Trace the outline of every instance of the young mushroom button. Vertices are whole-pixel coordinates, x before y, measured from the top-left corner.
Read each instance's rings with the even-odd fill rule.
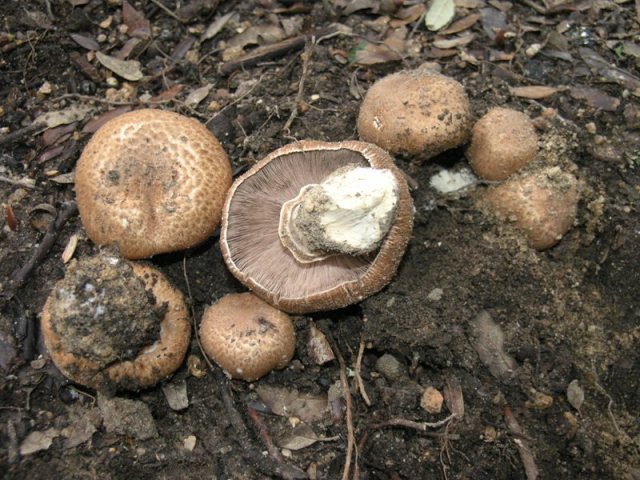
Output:
[[[220,243],[225,261],[233,274],[259,296],[277,308],[292,313],[302,313],[340,308],[357,302],[383,288],[394,276],[411,234],[413,218],[413,206],[406,182],[388,154],[374,145],[362,142],[348,141],[336,143],[304,141],[286,146],[273,152],[235,182],[229,192],[223,212]]]
[[[137,259],[192,247],[208,238],[220,222],[221,212],[227,190],[231,184],[231,168],[227,155],[218,141],[204,126],[195,120],[172,112],[148,109],[143,109],[121,115],[105,123],[95,134],[84,149],[76,169],[76,193],[81,220],[89,237],[96,243],[102,245],[116,245],[124,258]]]

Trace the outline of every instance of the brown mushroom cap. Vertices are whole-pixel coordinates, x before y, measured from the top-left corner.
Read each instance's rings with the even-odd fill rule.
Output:
[[[355,303],[380,290],[389,283],[395,274],[411,235],[413,220],[413,205],[406,181],[387,153],[375,145],[354,141],[336,142],[303,141],[285,146],[273,152],[236,180],[230,189],[223,212],[220,243],[224,259],[234,276],[269,303],[279,309],[292,313],[303,313],[340,308]],[[379,249],[367,255],[353,256],[342,254],[311,263],[300,263],[281,242],[278,232],[280,213],[283,203],[297,196],[302,186],[319,182],[339,168],[353,164],[361,166],[391,169],[399,185],[399,201],[395,220]]]
[[[558,243],[562,237],[572,226],[576,217],[578,197],[577,180],[573,175],[561,171],[557,166],[515,177],[495,187],[487,192],[485,199],[497,214],[501,217],[513,221],[517,228],[525,234],[531,246],[537,250],[543,250],[551,247]]]
[[[488,180],[504,180],[526,165],[535,157],[538,147],[535,129],[530,119],[523,113],[508,108],[494,108],[485,114],[473,127],[471,144],[467,150],[466,155],[474,171],[481,177]]]
[[[449,77],[423,69],[408,71],[402,71],[385,77],[377,81],[368,91],[361,105],[357,123],[358,132],[362,140],[373,143],[394,154],[406,153],[419,159],[428,159],[446,150],[459,146],[467,141],[471,129],[472,119],[470,105],[463,87],[460,83]]]
[[[64,280],[59,282],[45,304],[41,314],[41,327],[45,344],[53,362],[64,375],[75,382],[95,389],[111,391],[121,389],[138,390],[152,386],[175,371],[182,363],[190,341],[191,326],[183,296],[158,270],[149,266],[135,264],[112,257],[114,261],[125,261],[132,270],[132,274],[143,282],[144,288],[148,289],[156,304],[164,308],[163,313],[159,319],[159,339],[148,343],[129,359],[121,361],[113,361],[107,364],[85,352],[77,353],[69,351],[69,340],[79,344],[94,341],[89,331],[83,339],[82,332],[82,319],[77,317],[70,320],[76,323],[72,339],[65,338],[65,323],[70,318],[63,318],[57,315],[61,310],[72,316],[77,315],[77,308],[63,305],[62,309],[54,307],[54,302],[60,302],[60,296],[71,296],[70,302],[78,293],[62,285]],[[82,290],[94,280],[84,277],[87,283],[76,287]],[[111,339],[101,339],[105,343],[109,343]],[[60,292],[61,287],[68,290],[64,293]],[[111,306],[105,308],[120,308],[116,305]],[[104,350],[104,344],[97,349]],[[107,282],[101,285],[108,287]]]
[[[256,380],[273,370],[283,368],[290,362],[295,350],[295,333],[292,321],[288,315],[276,309],[251,293],[228,294],[205,310],[200,328],[200,340],[205,353],[234,378],[250,381]]]
[[[83,224],[88,235],[95,243],[103,245],[115,244],[119,247],[121,255],[129,259],[145,258],[156,254],[189,248],[207,239],[219,224],[224,199],[231,182],[231,167],[227,156],[219,142],[202,124],[190,118],[168,111],[143,109],[121,115],[103,125],[89,141],[78,162],[75,179],[78,207]]]

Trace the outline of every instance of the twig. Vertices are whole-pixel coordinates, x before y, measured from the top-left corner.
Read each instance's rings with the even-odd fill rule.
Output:
[[[367,406],[371,406],[371,402],[366,391],[361,375],[361,365],[364,351],[365,347],[365,343],[363,338],[361,338],[355,367],[355,378],[357,383],[358,389],[364,401]]]
[[[285,462],[278,448],[273,442],[269,433],[258,413],[255,409],[250,406],[247,406],[247,412],[250,419],[253,422],[254,426],[271,457],[280,462]]]
[[[304,48],[305,45],[314,38],[330,38],[332,35],[340,33],[339,27],[329,27],[321,30],[309,35],[300,35],[269,45],[262,46],[257,48],[243,56],[225,63],[221,64],[218,70],[221,75],[227,75],[238,69],[254,66],[261,62],[281,57],[290,52]]]
[[[185,23],[185,20],[180,17],[175,13],[172,11],[158,0],[151,0],[156,6],[165,12],[165,13],[181,23]]]
[[[21,269],[14,273],[13,278],[12,287],[15,289],[22,287],[35,268],[45,257],[53,246],[61,230],[69,219],[76,214],[78,210],[75,202],[71,201],[63,204],[55,220],[49,226],[45,235],[39,245],[34,249],[30,258],[27,262]]]
[[[352,402],[349,385],[346,373],[346,366],[342,355],[336,343],[333,347],[340,366],[340,375],[341,385],[346,405],[347,440],[347,449],[344,467],[343,466],[342,480],[348,480],[349,476],[352,454],[354,449],[355,441],[353,422]]]
[[[523,464],[527,480],[537,480],[539,473],[533,454],[526,441],[521,438],[512,438],[517,447],[521,460]],[[506,425],[510,432],[518,435],[518,437],[525,435],[523,430],[517,421],[513,413],[507,404],[504,408],[504,417]]]
[[[38,188],[35,185],[24,180],[14,180],[8,177],[0,175],[0,182],[2,182],[29,189],[34,189]]]
[[[309,64],[314,51],[315,44],[314,38],[307,46],[305,50],[301,55],[302,63],[302,71],[298,85],[298,89],[291,113],[282,130],[289,133],[292,124],[299,112],[299,106],[302,101],[304,93],[304,88],[305,82],[308,76]]]
[[[190,304],[195,337],[201,353],[210,370],[214,373],[228,418],[236,435],[236,441],[241,447],[242,456],[257,469],[268,476],[289,480],[302,480],[308,478],[307,474],[297,467],[271,457],[264,457],[252,448],[247,428],[241,416],[234,406],[234,402],[229,391],[227,379],[221,369],[214,366],[204,352],[198,332],[191,290],[186,268],[186,255],[183,259],[183,272]]]
[[[39,130],[43,129],[43,125],[35,122],[30,125],[26,127],[17,130],[13,132],[9,133],[2,137],[0,137],[0,146],[1,146],[7,143],[12,143],[16,142],[20,140],[24,137],[29,135]]]
[[[543,15],[547,15],[549,13],[547,9],[546,8],[541,6],[530,0],[522,0],[522,4],[523,3],[533,9],[538,13]]]
[[[399,426],[413,429],[425,432],[426,430],[435,429],[447,424],[456,418],[456,414],[451,414],[447,417],[437,422],[416,422],[411,420],[400,418],[394,418],[381,423],[372,425],[371,428],[376,429],[388,427],[394,427]],[[453,439],[457,439],[457,435],[448,435],[448,438]]]

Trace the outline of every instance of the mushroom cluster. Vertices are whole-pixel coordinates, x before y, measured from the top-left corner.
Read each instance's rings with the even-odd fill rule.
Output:
[[[230,271],[257,295],[275,307],[290,313],[303,313],[340,308],[359,301],[383,288],[394,276],[410,237],[413,221],[413,205],[406,182],[388,154],[377,146],[363,142],[347,141],[334,143],[313,141],[302,141],[281,148],[273,152],[236,180],[230,189],[223,212],[220,243],[224,259]]]

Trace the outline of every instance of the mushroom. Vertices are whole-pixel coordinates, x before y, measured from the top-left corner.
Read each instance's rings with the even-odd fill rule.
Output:
[[[200,339],[204,352],[233,378],[254,381],[270,372],[271,370],[284,368],[290,362],[295,350],[295,333],[292,321],[288,315],[276,309],[251,293],[227,294],[216,303],[205,310],[200,328]]]
[[[504,180],[529,163],[535,156],[538,150],[536,133],[532,122],[525,114],[511,109],[503,108],[494,108],[484,115],[473,127],[471,144],[467,150],[466,155],[474,171],[482,178],[493,181]]]
[[[105,123],[90,140],[78,161],[75,180],[78,206],[82,222],[89,237],[96,243],[102,245],[116,244],[121,255],[130,259],[142,258],[191,247],[207,239],[219,224],[224,199],[231,182],[231,167],[227,156],[217,139],[201,124],[195,120],[172,112],[148,109],[143,109],[121,115]]]
[[[537,250],[543,250],[554,246],[571,227],[574,222],[577,210],[578,194],[577,181],[574,176],[561,170],[557,167],[551,167],[542,170],[517,176],[495,187],[487,192],[485,199],[500,218],[513,220],[516,227],[524,233],[531,246]]]
[[[413,223],[413,205],[406,182],[388,154],[374,145],[353,141],[336,142],[303,141],[285,146],[271,153],[234,182],[229,192],[223,212],[220,243],[225,262],[232,273],[260,297],[280,310],[292,313],[302,313],[340,308],[357,302],[385,287],[394,276],[410,237]]]
[[[124,389],[136,390],[152,386],[175,371],[183,361],[190,339],[191,326],[183,297],[158,270],[149,266],[136,264],[109,254],[102,254],[72,263],[63,279],[56,284],[41,313],[41,325],[44,342],[53,362],[64,375],[75,382],[98,390],[109,391]]]
[[[422,68],[417,70],[403,71],[387,76],[377,81],[368,91],[361,105],[356,127],[361,139],[375,144],[394,154],[405,153],[418,159],[427,159],[435,156],[442,152],[459,146],[467,141],[471,129],[472,117],[469,101],[461,84],[450,77]]]

